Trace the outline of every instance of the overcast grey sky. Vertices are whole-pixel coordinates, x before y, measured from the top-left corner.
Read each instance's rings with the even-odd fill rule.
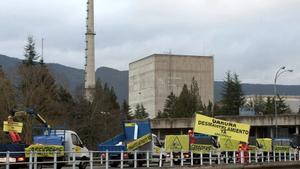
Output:
[[[215,67],[215,80],[222,80],[227,70],[236,71],[239,75],[243,83],[273,83],[274,74],[279,67],[284,65],[295,70],[294,73],[282,75],[278,82],[282,84],[300,84],[300,35],[300,0],[95,0],[96,57],[96,67],[105,66],[127,71],[130,62],[155,53],[166,53],[170,51],[174,54],[214,55]],[[45,46],[44,53],[46,62],[53,62],[84,69],[84,51],[85,45],[84,41],[86,10],[86,0],[0,0],[0,53],[13,57],[23,58],[23,49],[28,35],[33,35],[36,40],[38,49],[40,53],[41,38],[45,39]]]

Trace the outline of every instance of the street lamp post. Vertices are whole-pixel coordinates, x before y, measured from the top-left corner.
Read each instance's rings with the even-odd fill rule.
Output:
[[[274,82],[274,103],[275,119],[275,138],[279,137],[278,136],[278,123],[277,119],[278,119],[277,109],[277,105],[276,100],[278,95],[277,90],[277,80],[280,75],[286,72],[292,72],[294,71],[290,69],[288,70],[284,69],[287,67],[283,66],[281,67],[279,68],[281,69],[278,69],[275,75]]]

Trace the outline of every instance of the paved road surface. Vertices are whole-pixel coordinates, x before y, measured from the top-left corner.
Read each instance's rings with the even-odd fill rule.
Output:
[[[215,165],[211,166],[207,165],[200,167],[200,165],[196,165],[193,167],[189,166],[191,165],[186,164],[182,167],[177,165],[172,167],[171,168],[169,164],[166,164],[161,168],[158,167],[157,164],[152,164],[150,165],[150,169],[161,169],[166,168],[171,169],[189,169],[194,168],[217,169],[262,169],[260,168],[267,169],[299,169],[300,167],[300,162],[298,161],[294,162],[285,162],[267,163],[247,164],[243,165],[237,164],[231,164],[225,165],[227,164]],[[92,168],[94,169],[105,169],[105,165],[103,165],[101,166],[97,165]],[[130,167],[126,165],[124,165],[124,168],[126,169],[130,169]],[[62,169],[72,169],[72,167],[65,167]],[[145,167],[137,167],[140,169],[148,169]],[[111,169],[121,169],[119,168],[108,168]],[[87,167],[87,169],[90,169],[90,167]],[[78,169],[78,167],[75,168]]]

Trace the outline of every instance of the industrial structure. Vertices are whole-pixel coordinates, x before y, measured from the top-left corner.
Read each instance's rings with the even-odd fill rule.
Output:
[[[94,0],[88,0],[87,5],[87,9],[86,28],[86,43],[85,56],[86,60],[85,67],[85,95],[88,100],[91,100],[92,98],[92,94],[95,87],[95,41],[94,22]]]
[[[197,81],[199,88],[199,92],[203,103],[207,105],[210,102],[214,101],[214,95],[213,91],[214,87],[214,75],[213,56],[204,56],[163,54],[162,54],[154,54],[144,58],[133,62],[129,64],[129,105],[133,110],[137,104],[142,104],[148,113],[150,118],[156,117],[159,111],[163,111],[164,104],[167,97],[172,91],[177,97],[182,90],[183,85],[186,84],[190,86],[193,78]]]

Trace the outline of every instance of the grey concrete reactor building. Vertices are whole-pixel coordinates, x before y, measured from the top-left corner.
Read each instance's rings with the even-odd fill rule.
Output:
[[[193,76],[198,83],[201,98],[203,103],[207,105],[209,101],[213,102],[214,90],[214,71],[213,56],[178,55],[168,54],[154,54],[133,62],[129,64],[129,104],[132,110],[134,110],[137,104],[143,104],[151,119],[152,118],[156,117],[158,112],[163,110],[166,98],[172,91],[177,96],[179,95],[184,84],[190,86]]]

